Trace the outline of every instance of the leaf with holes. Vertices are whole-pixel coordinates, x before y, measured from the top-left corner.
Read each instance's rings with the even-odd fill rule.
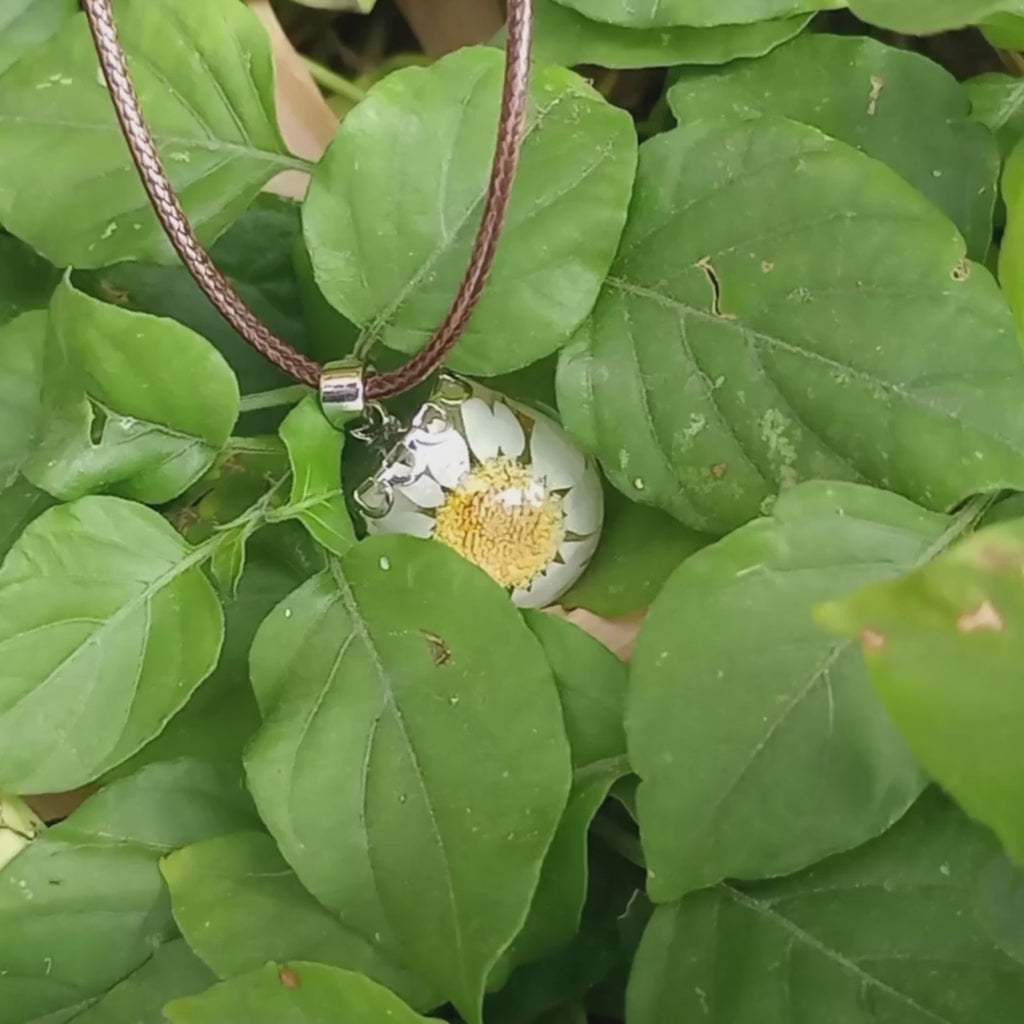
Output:
[[[1024,653],[1024,594],[1020,583],[1024,569],[1024,520],[996,525],[974,535],[940,559],[905,578],[871,587],[827,606],[819,612],[823,621],[848,635],[861,638],[874,686],[923,765],[972,815],[994,829],[1012,856],[1024,863],[1024,756],[1017,731],[1024,713],[1019,667]]]
[[[251,674],[265,723],[245,756],[250,786],[264,819],[302,882],[354,932],[368,938],[457,1005],[465,1019],[478,1024],[485,978],[523,924],[570,788],[570,759],[555,685],[540,647],[498,584],[443,545],[399,535],[363,541],[283,601],[262,625],[252,649]]]
[[[855,485],[807,483],[782,496],[771,518],[755,521],[684,562],[663,589],[641,631],[632,671],[626,721],[631,762],[640,778],[637,805],[652,898],[664,902],[725,878],[763,878],[788,873],[880,834],[906,811],[925,784],[917,764],[871,687],[859,651],[813,623],[814,605],[874,581],[890,580],[932,556],[973,525],[978,513],[973,507],[955,520],[925,511],[896,496]]]
[[[563,4],[594,20],[635,28],[660,28],[684,25],[701,27],[752,23],[825,9],[844,7],[847,0],[557,0]]]
[[[535,59],[542,63],[557,63],[569,66],[592,64],[610,68],[660,67],[677,64],[719,64],[740,58],[761,56],[800,33],[809,21],[810,15],[762,21],[743,25],[725,25],[701,28],[682,26],[669,28],[635,29],[593,20],[555,0],[535,0]]]
[[[635,500],[660,506],[696,529],[723,534],[758,515],[781,488],[814,477],[864,481],[901,493],[931,509],[945,509],[971,493],[1024,484],[1024,362],[1011,312],[986,270],[967,262],[959,233],[931,204],[886,167],[811,128],[771,118],[700,121],[655,138],[642,146],[639,178],[622,246],[594,312],[572,345],[561,352],[558,403],[568,429],[599,456],[612,482]]]
[[[227,441],[239,413],[238,381],[224,360],[209,343],[177,322],[132,312],[93,299],[78,290],[66,279],[58,288],[50,307],[40,439],[23,472],[33,483],[64,501],[101,491],[155,504],[171,500],[197,480],[210,466]]]
[[[364,327],[364,336],[405,352],[418,351],[445,317],[463,276],[481,218],[494,149],[504,62],[496,48],[468,48],[449,55],[428,68],[409,68],[387,76],[351,113],[315,173],[304,209],[305,233],[318,283],[334,306]],[[547,356],[565,342],[590,309],[613,256],[624,220],[635,169],[636,143],[628,115],[610,106],[579,77],[561,68],[537,68],[534,73],[527,135],[510,211],[488,287],[449,363],[455,369],[489,376],[510,371]]]
[[[115,498],[93,497],[47,511],[28,526],[0,567],[0,789],[20,794],[64,790],[87,783],[124,760],[157,734],[215,666],[223,637],[223,612],[200,567],[207,551],[187,545],[156,512]]]
[[[60,266],[99,267],[125,259],[177,260],[152,212],[125,147],[97,62],[84,14],[76,15],[45,45],[31,51],[0,78],[0,222]],[[255,15],[234,0],[120,0],[114,4],[119,32],[131,56],[130,65],[142,108],[152,128],[167,169],[194,227],[206,244],[212,241],[250,204],[265,183],[284,169],[307,166],[286,150],[274,120],[273,73],[269,40]]]
[[[1000,165],[998,149],[992,134],[969,116],[970,104],[966,91],[952,76],[926,57],[864,38],[817,35],[805,35],[761,61],[738,64],[711,73],[686,73],[669,92],[670,105],[682,123],[714,116],[778,115],[809,124],[889,165],[948,215],[965,237],[970,258],[983,260],[991,243],[993,211]]]
[[[920,1024],[973,1024],[1015,1021],[1024,1002],[1024,965],[1001,949],[986,908],[994,883],[1005,882],[1006,867],[998,847],[988,831],[973,824],[939,794],[930,791],[901,823],[880,839],[792,877],[747,888],[721,884],[657,909],[644,935],[630,978],[627,1009],[629,1024],[761,1024],[793,1020],[873,1024],[881,1021]],[[1024,936],[1020,918],[1004,923],[1018,944]],[[1017,886],[1024,884],[1020,871],[1013,873]]]
[[[154,766],[104,789],[59,825],[47,830],[0,873],[0,1020],[7,1024],[39,1024],[74,1019],[113,987],[143,967],[160,947],[177,936],[158,865],[160,858],[178,847],[224,833],[255,827],[256,817],[237,772],[181,760],[174,764]],[[117,1017],[97,1012],[87,1022],[113,1024]]]

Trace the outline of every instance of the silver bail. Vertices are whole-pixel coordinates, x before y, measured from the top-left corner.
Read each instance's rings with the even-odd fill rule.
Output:
[[[354,416],[362,413],[366,408],[365,393],[364,366],[356,357],[350,357],[345,359],[328,363],[323,367],[319,382],[319,394],[322,411],[330,423],[341,430]]]

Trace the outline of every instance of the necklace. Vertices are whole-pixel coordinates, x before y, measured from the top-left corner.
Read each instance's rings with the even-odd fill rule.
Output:
[[[108,0],[82,0],[102,69],[129,150],[155,213],[181,260],[215,308],[251,346],[293,378],[317,390],[324,415],[338,429],[353,428],[353,434],[378,449],[380,467],[355,490],[354,499],[369,533],[405,532],[441,540],[489,573],[522,606],[550,605],[581,575],[597,545],[603,518],[603,495],[597,469],[550,416],[513,401],[472,381],[443,372],[432,394],[406,425],[389,414],[382,402],[417,387],[438,372],[467,325],[486,286],[507,215],[526,131],[533,19],[533,0],[509,0],[505,74],[497,144],[482,218],[467,268],[448,314],[422,350],[388,373],[372,373],[355,357],[320,366],[272,332],[243,301],[197,239],[168,178],[139,104]]]

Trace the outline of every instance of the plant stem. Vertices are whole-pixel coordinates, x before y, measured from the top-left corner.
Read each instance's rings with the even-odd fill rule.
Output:
[[[303,57],[303,62],[316,82],[324,88],[357,104],[365,98],[366,94],[361,88],[342,76],[308,57]]]
[[[268,391],[250,394],[242,397],[240,403],[240,412],[244,413],[259,410],[295,404],[302,400],[305,396],[313,393],[310,388],[302,384],[296,384]]]

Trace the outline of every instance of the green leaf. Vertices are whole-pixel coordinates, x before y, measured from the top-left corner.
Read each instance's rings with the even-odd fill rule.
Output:
[[[955,519],[929,513],[896,496],[851,484],[808,483],[782,495],[771,518],[755,521],[683,563],[662,591],[641,631],[631,675],[627,723],[631,761],[640,779],[638,813],[652,899],[662,903],[725,878],[765,878],[787,873],[877,836],[898,819],[918,796],[924,784],[920,770],[869,683],[859,651],[813,623],[812,609],[819,603],[871,582],[891,580],[932,557],[973,525],[979,512],[973,506]]]
[[[937,793],[931,792],[893,830],[876,841],[790,878],[745,889],[721,885],[657,909],[640,945],[629,986],[627,1016],[631,1024],[763,1024],[797,1020],[849,1024],[971,1024],[1016,1020],[1024,1001],[1024,966],[999,949],[977,909],[993,869],[1001,865],[1000,853],[990,834],[972,824]]]
[[[871,677],[890,714],[927,771],[953,795],[972,816],[994,828],[1014,858],[1024,861],[1024,760],[1016,728],[1024,713],[1024,697],[1019,684],[1019,667],[1024,648],[1024,596],[1019,585],[1024,564],[1024,520],[992,526],[965,541],[942,558],[903,579],[872,587],[822,608],[821,620],[848,635],[861,637]]]
[[[37,450],[25,467],[25,474],[34,484],[67,501],[98,490],[153,504],[172,500],[206,471],[228,439],[238,415],[239,401],[237,381],[222,357],[205,340],[174,321],[126,311],[86,296],[65,279],[55,294],[51,305],[43,393],[43,425]]]
[[[825,9],[832,9],[845,6],[847,0],[557,0],[565,5],[594,20],[636,28],[649,28],[679,26],[711,26],[745,24]]]
[[[158,866],[160,858],[175,848],[223,833],[252,827],[256,816],[236,774],[187,761],[153,767],[104,789],[61,824],[44,832],[0,874],[0,1020],[5,1024],[56,1024],[73,1018],[150,959],[159,946],[175,937],[176,931]]]
[[[28,524],[55,502],[50,496],[39,490],[22,478],[18,478],[5,487],[0,489],[0,560],[4,557]]]
[[[610,68],[633,68],[685,64],[717,64],[743,57],[759,57],[801,32],[809,20],[809,15],[758,22],[746,25],[722,25],[709,28],[680,27],[647,29],[634,29],[592,20],[554,0],[535,0],[535,59],[542,64],[593,64]]]
[[[330,552],[340,556],[355,543],[355,535],[341,486],[341,458],[345,437],[344,433],[331,425],[322,414],[317,396],[309,396],[291,411],[280,428],[281,437],[287,447],[292,469],[292,486],[289,503],[275,513],[275,518],[296,519],[306,527],[314,539]]]
[[[988,18],[985,23],[979,26],[984,36],[993,47],[1014,50],[1024,49],[1024,5],[1022,5],[1020,14],[995,14]]]
[[[43,368],[48,314],[38,311],[23,314],[0,329],[0,490],[7,486],[17,474],[35,446],[39,432],[42,413]]]
[[[918,54],[884,45],[873,39],[815,34],[802,37],[761,61],[738,64],[719,71],[685,75],[669,92],[670,105],[682,123],[705,117],[776,115],[807,123],[889,165],[948,215],[967,240],[968,255],[980,261],[985,257],[992,239],[992,218],[1000,166],[999,151],[990,132],[969,116],[970,102],[962,86],[939,65]]]
[[[542,651],[505,595],[484,573],[442,545],[401,535],[365,540],[282,602],[262,625],[252,649],[251,674],[265,723],[246,754],[249,783],[263,817],[302,882],[356,933],[374,937],[389,956],[397,949],[414,973],[456,1004],[470,1024],[477,1024],[485,978],[524,922],[544,859],[565,805],[570,783],[569,755],[556,689]]]
[[[312,343],[306,326],[298,276],[294,268],[292,252],[296,244],[301,244],[301,221],[299,204],[263,193],[212,247],[211,256],[245,301],[269,328],[304,353],[312,353]],[[243,393],[267,391],[288,383],[291,379],[250,346],[218,313],[184,267],[122,262],[116,266],[75,274],[76,285],[96,298],[136,311],[177,320],[212,342],[232,366]],[[275,430],[276,419],[258,429]]]
[[[0,78],[0,222],[56,264],[95,268],[126,259],[166,261],[177,259],[150,208],[120,132],[97,62],[84,14],[78,14],[46,44],[32,51]],[[273,71],[269,39],[255,15],[235,0],[120,0],[115,6],[119,31],[127,51],[140,101],[169,174],[193,226],[208,245],[251,203],[266,182],[284,169],[306,166],[287,152],[274,120]]]
[[[59,272],[13,236],[0,233],[0,326],[27,311],[45,308],[59,279]]]
[[[969,80],[964,84],[972,105],[972,115],[996,134],[1004,159],[1011,151],[1024,134],[1024,79],[997,73],[985,73]]]
[[[51,509],[32,522],[9,552],[0,571],[0,789],[24,794],[72,789],[94,779],[128,757],[158,733],[215,666],[224,633],[221,608],[200,567],[208,551],[190,547],[156,512],[115,498],[95,497]]]
[[[0,75],[26,53],[53,35],[61,25],[77,11],[78,6],[75,0],[0,0]]]
[[[184,941],[179,939],[166,943],[159,947],[150,959],[114,987],[83,1013],[70,1018],[77,1024],[165,1024],[162,1007],[172,999],[199,993],[214,983],[216,979],[207,967],[192,952]]]
[[[270,964],[257,971],[220,984],[201,995],[172,1002],[164,1010],[171,1024],[281,1024],[285,1021],[301,1024],[338,1024],[349,1021],[360,1024],[424,1024],[428,1019],[417,1014],[388,991],[363,976],[320,964],[299,962],[283,966]]]
[[[581,579],[558,602],[568,610],[581,607],[606,618],[618,618],[649,606],[666,580],[682,561],[709,543],[713,539],[689,529],[661,511],[629,501],[615,490],[607,489],[606,494],[605,521],[598,549]]]
[[[1006,206],[1006,225],[999,252],[999,278],[1004,292],[1015,314],[1019,329],[1024,327],[1024,138],[1016,144],[1007,161],[1002,182],[1002,191]]]
[[[639,178],[621,249],[592,316],[572,345],[563,350],[558,382],[559,407],[567,428],[600,457],[612,483],[635,500],[661,507],[697,530],[722,533],[755,517],[784,486],[815,477],[859,480],[899,492],[930,508],[945,509],[970,494],[1024,483],[1024,422],[1019,415],[1024,369],[1017,331],[1004,300],[985,269],[965,261],[963,241],[945,218],[888,168],[809,127],[770,118],[701,121],[657,137],[642,146]]]
[[[1024,13],[1024,4],[1019,0],[848,0],[850,8],[857,17],[871,24],[899,32],[920,35],[945,31],[979,23],[998,13]]]
[[[329,301],[362,327],[367,342],[379,339],[404,353],[419,350],[445,317],[466,267],[482,212],[494,148],[504,64],[502,53],[493,48],[469,48],[453,53],[427,68],[408,68],[385,77],[351,113],[314,174],[304,211],[305,232],[318,283]],[[628,114],[609,105],[579,77],[561,68],[535,69],[528,132],[508,220],[488,287],[450,363],[453,369],[487,376],[507,372],[540,359],[562,345],[591,308],[621,233],[635,168],[635,135]]]
[[[192,947],[218,976],[224,979],[252,971],[271,961],[312,960],[365,974],[414,1004],[427,1009],[438,1002],[401,968],[381,954],[370,941],[353,932],[306,891],[281,856],[272,839],[262,832],[244,832],[219,837],[182,849],[163,860],[161,869],[170,891],[175,920]]]
[[[525,622],[540,641],[554,673],[572,754],[573,782],[567,806],[544,863],[529,917],[506,958],[513,965],[540,959],[564,946],[577,932],[587,893],[587,838],[591,822],[613,784],[629,772],[623,721],[627,674],[625,665],[601,644],[573,624],[537,610],[524,612]]]
[[[217,668],[157,738],[106,777],[126,775],[144,764],[172,760],[183,756],[239,764],[245,747],[260,725],[259,713],[249,679],[248,661],[250,648],[259,624],[280,600],[321,566],[305,562],[305,534],[297,524],[265,527],[250,539],[244,570],[236,597],[224,600],[225,638]]]

